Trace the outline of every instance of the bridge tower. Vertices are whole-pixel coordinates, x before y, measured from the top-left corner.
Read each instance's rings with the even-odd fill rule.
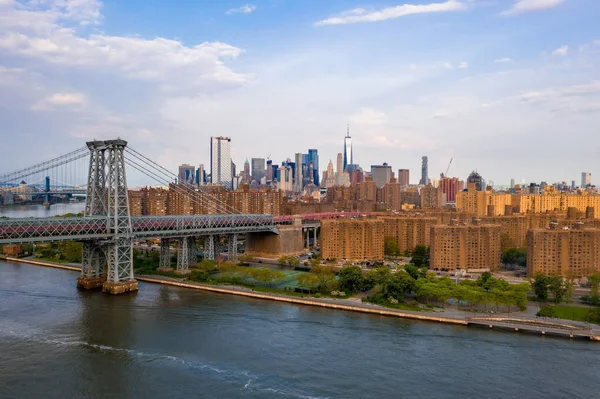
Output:
[[[87,143],[90,154],[90,158],[86,204],[84,217],[106,217],[107,234],[113,236],[107,240],[84,241],[82,253],[82,273],[78,281],[78,287],[85,288],[97,288],[102,286],[104,292],[115,294],[138,290],[138,285],[133,273],[132,227],[125,169],[125,161],[124,154],[127,142],[122,139],[103,141],[92,141]]]

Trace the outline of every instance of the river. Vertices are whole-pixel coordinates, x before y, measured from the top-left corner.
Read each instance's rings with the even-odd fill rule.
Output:
[[[272,302],[166,286],[141,283],[139,293],[112,297],[98,292],[82,292],[75,288],[76,272],[6,262],[0,264],[0,398],[177,398],[196,397],[219,398],[454,398],[461,397],[484,398],[591,398],[600,391],[600,380],[596,366],[600,355],[600,347],[597,343],[421,322]]]
[[[76,202],[74,203],[61,203],[53,204],[47,207],[38,204],[18,205],[12,205],[0,206],[0,217],[18,218],[35,217],[52,217],[58,215],[63,215],[69,213],[75,214],[83,211],[85,207],[85,202]]]

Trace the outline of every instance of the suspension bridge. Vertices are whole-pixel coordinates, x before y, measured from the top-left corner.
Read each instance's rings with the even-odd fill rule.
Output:
[[[11,244],[68,241],[78,241],[82,243],[82,270],[77,282],[79,288],[89,289],[102,287],[104,292],[115,294],[138,290],[138,286],[133,274],[133,241],[154,238],[160,239],[160,267],[164,270],[170,268],[170,248],[172,243],[177,243],[177,272],[183,274],[188,272],[189,264],[195,261],[197,238],[204,237],[204,258],[213,260],[220,236],[227,236],[229,257],[236,258],[238,234],[259,233],[278,233],[273,216],[241,214],[235,209],[210,195],[197,196],[193,190],[175,185],[170,187],[191,201],[200,202],[210,213],[205,215],[146,216],[131,217],[129,204],[126,166],[162,185],[168,185],[176,180],[176,176],[147,157],[129,147],[123,139],[87,142],[86,146],[61,156],[0,177],[0,196],[27,195],[45,195],[81,192],[86,195],[85,209],[83,217],[0,219],[0,244]],[[24,179],[45,182],[40,191],[22,189],[28,186]],[[53,187],[51,182],[60,182]],[[21,191],[13,189],[21,186]]]

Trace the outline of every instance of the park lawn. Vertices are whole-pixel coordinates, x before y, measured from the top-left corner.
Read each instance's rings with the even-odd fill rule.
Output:
[[[557,305],[556,308],[556,313],[559,318],[572,320],[579,321],[587,321],[587,317],[591,309],[588,308],[572,306],[564,305]]]
[[[541,316],[551,317],[555,317],[567,320],[579,321],[586,322],[588,321],[588,316],[592,310],[590,308],[573,306],[565,305],[551,305],[542,307],[538,315]]]

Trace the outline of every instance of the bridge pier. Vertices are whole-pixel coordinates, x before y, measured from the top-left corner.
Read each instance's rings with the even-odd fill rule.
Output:
[[[228,249],[228,256],[230,261],[237,259],[238,255],[237,249],[238,245],[238,235],[236,234],[232,234],[229,236]]]
[[[204,259],[206,260],[210,260],[214,261],[215,259],[215,237],[214,235],[210,235],[205,237],[204,246]]]
[[[86,241],[82,243],[82,268],[80,277],[77,280],[77,287],[81,289],[94,289],[101,288],[106,280],[105,272],[106,258],[105,250],[98,242],[92,241]]]
[[[170,246],[171,240],[168,238],[160,238],[159,267],[156,271],[163,272],[170,272],[174,270],[171,266],[171,259]]]
[[[193,239],[193,237],[183,237],[178,239],[177,264],[177,268],[175,271],[176,274],[183,275],[190,273],[189,267],[190,259],[190,246],[192,246],[191,242]]]

